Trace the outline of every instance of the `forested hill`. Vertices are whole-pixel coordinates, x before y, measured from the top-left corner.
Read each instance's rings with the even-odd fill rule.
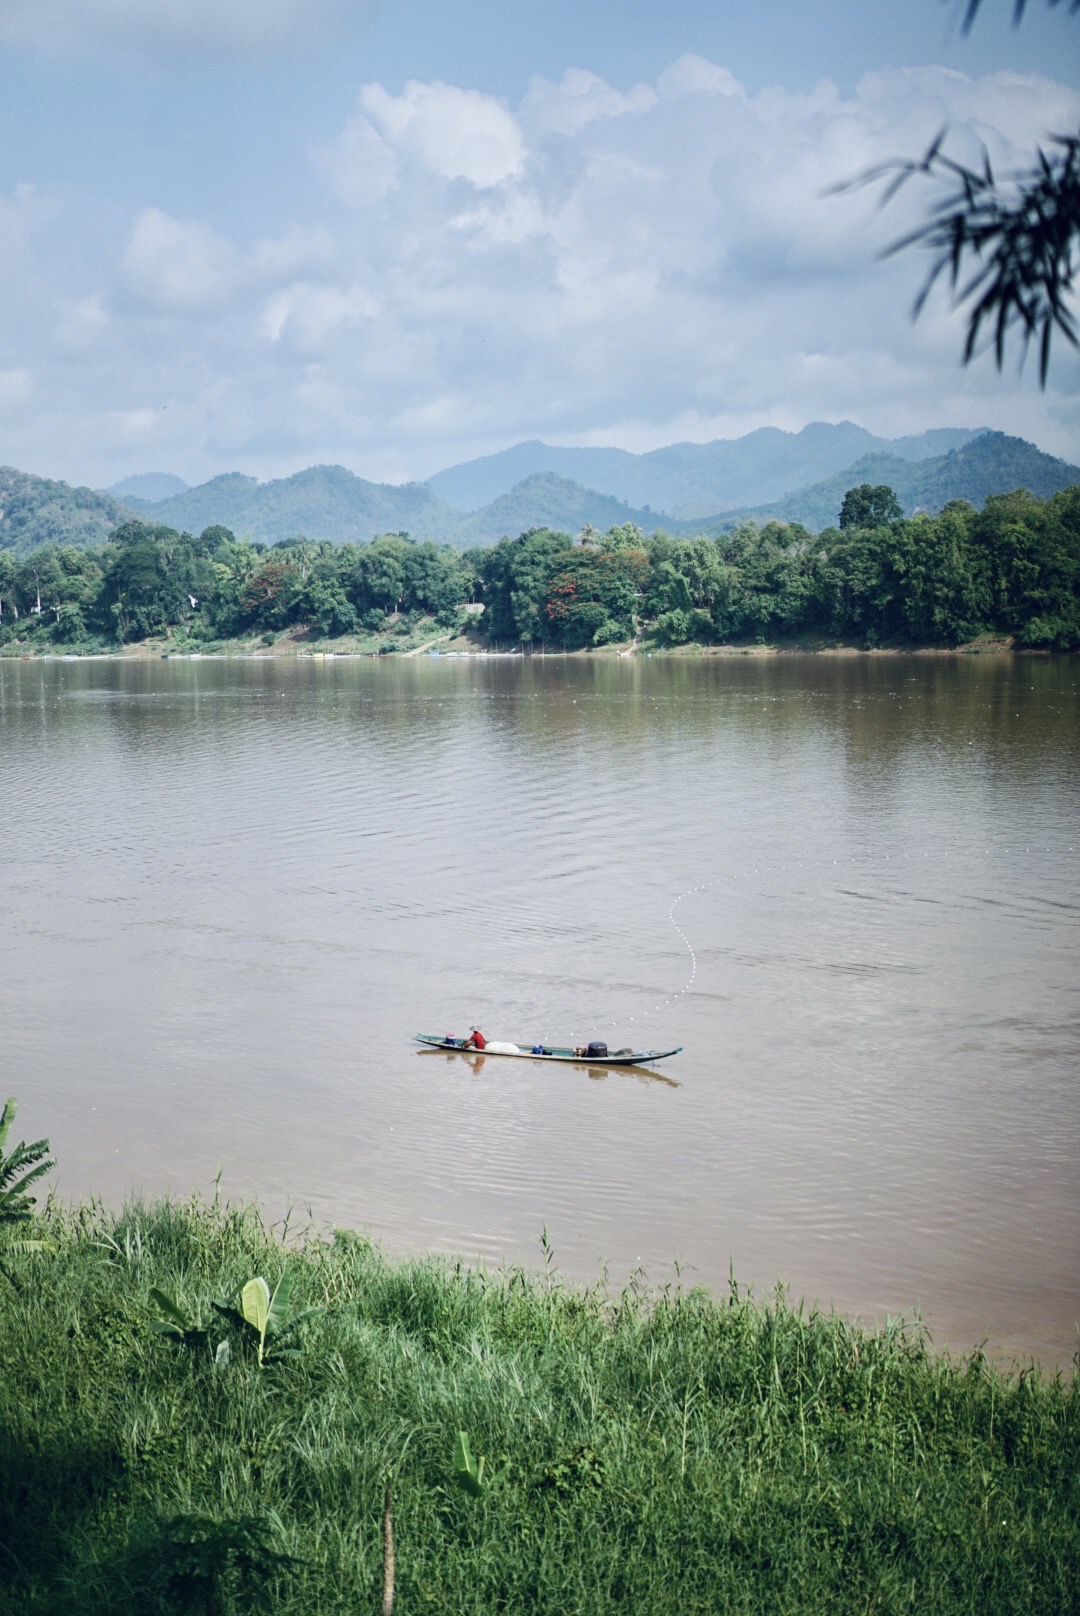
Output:
[[[737,439],[704,443],[678,443],[637,455],[618,448],[570,448],[531,441],[442,471],[429,478],[427,486],[454,508],[475,513],[539,473],[550,473],[607,494],[630,506],[655,509],[680,520],[710,518],[721,512],[765,502],[833,476],[868,454],[891,454],[906,462],[937,457],[970,441],[984,429],[941,428],[894,440],[880,438],[850,421],[835,423],[814,422],[795,433],[764,427]]]
[[[265,482],[237,473],[228,474],[146,508],[154,521],[197,533],[209,525],[223,524],[239,534],[270,544],[305,536],[338,543],[369,539],[382,532],[405,531],[416,539],[458,543],[465,537],[463,519],[423,484],[386,485],[367,481],[340,466],[314,466],[286,478]]]
[[[771,503],[750,507],[725,515],[723,520],[796,521],[816,531],[836,522],[846,489],[864,483],[891,486],[908,516],[919,509],[936,515],[951,499],[962,498],[979,507],[989,496],[1023,488],[1043,498],[1080,482],[1080,467],[1046,454],[1027,441],[997,432],[985,432],[969,443],[940,456],[912,463],[894,455],[874,453],[859,460],[842,472],[809,488],[799,489]]]
[[[49,544],[91,547],[103,545],[111,532],[132,515],[131,510],[110,495],[25,473],[6,466],[0,468],[0,548],[22,555],[39,546]]]
[[[646,530],[662,524],[680,530],[692,524],[670,523],[665,516],[647,509],[636,509],[614,498],[552,472],[541,472],[525,478],[508,492],[470,516],[461,519],[470,543],[484,544],[540,526],[575,532],[589,525],[599,529],[631,523]]]

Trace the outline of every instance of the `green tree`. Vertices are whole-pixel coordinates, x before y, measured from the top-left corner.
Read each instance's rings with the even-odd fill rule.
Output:
[[[842,531],[851,528],[875,528],[900,519],[903,513],[900,503],[893,489],[887,485],[872,486],[865,483],[850,489],[845,493],[839,516],[839,526]]]
[[[1044,503],[1022,490],[989,498],[972,524],[972,543],[983,568],[994,624],[1004,632],[1017,634],[1023,643],[1042,643],[1067,648],[1076,642],[1077,609],[1080,598],[1080,492],[1072,487]]]
[[[975,511],[965,500],[951,501],[937,518],[922,514],[900,526],[894,560],[903,574],[903,611],[908,633],[913,640],[959,643],[976,635],[989,619],[989,596],[984,575],[973,555],[971,537]]]
[[[332,565],[319,567],[311,574],[298,598],[297,608],[301,616],[321,636],[339,636],[354,632],[357,626],[357,615]]]
[[[644,532],[634,522],[611,526],[604,534],[595,540],[601,550],[607,552],[612,552],[624,549],[642,550],[644,545]]]
[[[14,552],[3,548],[0,552],[0,630],[5,626],[5,616],[9,621],[18,619],[17,585],[18,581],[18,566]]]
[[[199,541],[208,548],[208,577],[200,603],[200,614],[206,629],[215,636],[225,637],[239,634],[245,625],[245,605],[247,586],[259,564],[260,553],[258,548],[236,538],[227,528],[217,526],[204,530]]]
[[[419,611],[451,621],[468,596],[468,575],[462,565],[459,553],[450,546],[426,542],[418,544],[411,543],[403,555],[404,574],[402,589],[402,604],[406,610]]]
[[[761,642],[770,637],[790,637],[812,626],[818,607],[818,545],[804,527],[796,523],[767,522],[760,530],[755,523],[741,523],[716,543],[723,571],[710,608],[715,635],[723,639],[749,638]]]
[[[550,636],[550,624],[544,613],[549,581],[558,562],[575,553],[570,535],[543,528],[528,530],[515,539],[504,539],[492,549],[472,552],[464,559],[474,567],[485,609],[484,628],[492,640],[518,640],[525,644],[541,642]],[[594,553],[578,549],[577,554]]]
[[[633,637],[636,613],[644,604],[649,571],[649,558],[639,550],[628,549],[600,552],[578,547],[559,557],[549,580],[543,611],[548,636],[569,651]]]
[[[354,596],[357,609],[362,612],[376,608],[385,614],[400,611],[406,578],[406,560],[409,541],[401,535],[386,535],[378,538],[360,549],[354,584]]]
[[[272,632],[281,630],[292,621],[297,600],[301,595],[304,585],[288,554],[279,553],[276,548],[261,558],[245,581],[240,600],[241,617],[246,626]]]
[[[212,569],[204,548],[192,536],[161,525],[132,521],[117,529],[111,537],[99,606],[103,618],[121,642],[149,638],[192,620],[202,595],[212,584]]]
[[[894,532],[889,528],[852,528],[843,533],[828,529],[819,537],[826,550],[818,573],[820,597],[828,631],[843,638],[862,638],[869,647],[905,635],[902,566]]]

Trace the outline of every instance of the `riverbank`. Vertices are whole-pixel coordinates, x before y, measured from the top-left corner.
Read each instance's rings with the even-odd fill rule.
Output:
[[[814,655],[858,658],[999,655],[1027,657],[1052,655],[1050,651],[1017,646],[1013,636],[986,634],[961,644],[920,643],[862,646],[840,639],[809,635],[767,642],[689,643],[671,645],[648,637],[575,651],[490,642],[481,636],[440,633],[432,623],[407,632],[318,638],[305,630],[198,643],[187,637],[162,636],[118,646],[96,645],[76,646],[35,637],[22,641],[10,640],[0,648],[0,659],[125,660],[187,658],[326,659],[331,658],[395,656],[413,658],[426,655],[455,658],[527,657],[609,661],[627,658],[747,657],[751,658]]]
[[[1080,1384],[1030,1370],[1005,1374],[976,1354],[956,1363],[931,1354],[918,1330],[895,1322],[877,1333],[773,1301],[669,1291],[656,1299],[580,1291],[522,1272],[492,1274],[434,1260],[393,1262],[355,1235],[283,1241],[252,1208],[188,1201],[110,1213],[97,1206],[49,1210],[38,1225],[55,1252],[5,1258],[0,1291],[0,1496],[3,1608],[29,1616],[186,1610],[351,1613],[377,1609],[383,1579],[383,1490],[391,1478],[398,1611],[535,1613],[758,1612],[1020,1610],[1054,1616],[1071,1606],[1080,1556]],[[274,1287],[287,1270],[293,1286],[288,1313],[320,1309],[259,1358],[255,1335],[213,1308],[258,1274]],[[487,1466],[461,1485],[458,1432]]]

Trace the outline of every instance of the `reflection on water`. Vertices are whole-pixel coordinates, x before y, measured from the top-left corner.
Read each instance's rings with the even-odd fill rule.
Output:
[[[677,1080],[664,1073],[642,1065],[614,1067],[591,1064],[586,1060],[561,1062],[557,1064],[571,1067],[586,1074],[590,1080],[599,1082],[610,1076],[626,1078],[645,1083],[656,1082],[675,1088],[680,1086]],[[448,1062],[463,1061],[475,1075],[480,1075],[491,1058],[483,1054],[463,1051],[452,1052],[429,1049],[416,1052],[419,1058],[424,1059],[441,1057]]]
[[[8,1080],[29,1136],[51,1134],[64,1194],[207,1186],[220,1167],[226,1189],[308,1204],[317,1220],[367,1225],[394,1249],[429,1247],[531,1263],[545,1224],[563,1272],[589,1280],[605,1262],[616,1280],[636,1266],[722,1286],[728,1274],[871,1315],[921,1306],[938,1339],[1068,1360],[1080,1314],[1080,1146],[1077,819],[1080,754],[1075,659],[792,657],[640,660],[0,663],[0,764]],[[415,1053],[411,1034],[432,1026],[463,1033],[475,1021],[493,1036],[685,1049],[660,1073]],[[697,957],[693,991],[680,998],[691,961],[667,914],[682,892],[677,918]]]

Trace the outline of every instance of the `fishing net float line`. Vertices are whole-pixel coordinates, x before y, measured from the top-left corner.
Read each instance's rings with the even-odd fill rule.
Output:
[[[609,1031],[626,1022],[642,1021],[664,1009],[673,1006],[690,993],[695,984],[698,965],[697,956],[691,941],[675,916],[675,911],[682,902],[721,885],[738,881],[738,872],[715,877],[711,880],[680,893],[672,902],[668,911],[668,919],[690,956],[691,967],[689,976],[683,986],[668,998],[634,1015],[604,1024],[595,1024],[589,1031]],[[780,866],[780,872],[837,867],[844,864],[912,863],[912,854],[903,853],[894,855],[853,855],[845,859],[798,861]],[[1027,846],[1022,849],[1025,854],[1055,852],[1051,847]],[[743,878],[760,875],[759,868],[742,871]],[[960,853],[959,858],[972,857],[972,853]],[[1007,846],[1002,852],[1009,854],[1014,850]],[[1070,846],[1064,852],[1075,853],[1075,848]],[[923,858],[930,858],[930,851],[924,851]],[[994,850],[986,847],[985,852],[989,856]],[[940,855],[949,858],[947,850]]]

